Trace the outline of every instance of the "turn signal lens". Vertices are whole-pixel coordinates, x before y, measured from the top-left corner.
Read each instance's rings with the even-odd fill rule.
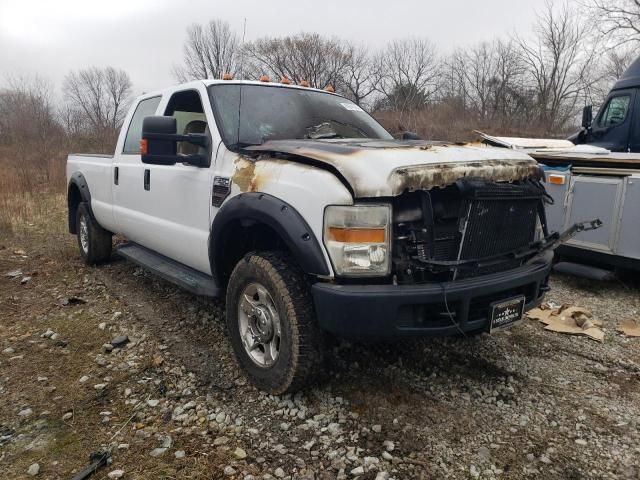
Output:
[[[148,153],[148,140],[143,138],[143,139],[140,140],[140,154],[143,155],[147,155]]]
[[[550,174],[547,179],[549,183],[559,185],[564,185],[566,180],[566,178],[564,175]]]
[[[330,240],[345,243],[385,243],[386,230],[384,228],[376,229],[341,228],[341,227],[329,227],[328,238]]]

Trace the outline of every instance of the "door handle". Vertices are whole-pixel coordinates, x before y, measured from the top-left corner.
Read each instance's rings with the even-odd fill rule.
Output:
[[[144,174],[144,189],[148,191],[150,190],[150,171],[149,169],[145,169]]]
[[[119,167],[117,166],[115,167],[114,168],[114,184],[117,185],[119,184]]]

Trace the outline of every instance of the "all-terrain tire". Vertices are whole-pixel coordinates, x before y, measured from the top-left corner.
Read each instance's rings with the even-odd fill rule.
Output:
[[[76,221],[76,225],[78,245],[82,256],[87,264],[92,265],[104,263],[110,260],[112,251],[112,233],[102,228],[93,218],[89,211],[89,208],[86,202],[81,202],[78,207]]]
[[[276,395],[298,391],[308,385],[320,373],[323,359],[323,336],[317,325],[308,280],[298,266],[283,252],[251,252],[238,262],[231,275],[228,285],[226,299],[226,317],[229,336],[237,360],[253,384],[262,390]],[[240,329],[240,302],[246,291],[252,285],[264,286],[273,302],[278,315],[280,329],[279,352],[274,364],[267,366],[258,364],[251,357],[244,345]]]

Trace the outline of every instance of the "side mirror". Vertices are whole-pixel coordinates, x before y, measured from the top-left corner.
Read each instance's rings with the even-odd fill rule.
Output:
[[[402,140],[422,140],[422,139],[417,133],[411,132],[403,132],[402,135]]]
[[[583,108],[582,115],[582,120],[581,125],[582,127],[585,131],[590,129],[592,124],[593,117],[593,113],[592,105],[588,105]]]
[[[147,164],[168,165],[173,165],[177,163],[185,163],[200,167],[206,167],[210,164],[208,155],[182,155],[177,153],[177,142],[188,142],[206,148],[210,145],[208,135],[194,133],[182,135],[176,133],[177,127],[176,118],[167,116],[151,116],[143,119],[141,144],[140,149],[142,162]]]

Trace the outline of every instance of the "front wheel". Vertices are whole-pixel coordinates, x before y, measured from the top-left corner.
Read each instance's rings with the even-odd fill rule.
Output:
[[[107,262],[110,259],[112,250],[112,233],[104,229],[92,218],[87,204],[83,201],[78,207],[76,221],[76,225],[78,244],[80,252],[86,263],[90,265]]]
[[[322,364],[322,336],[317,326],[308,283],[303,273],[285,254],[277,252],[254,253],[246,255],[236,266],[231,275],[228,286],[226,300],[226,315],[229,334],[236,358],[254,385],[270,394],[280,394],[297,391],[307,385]]]

